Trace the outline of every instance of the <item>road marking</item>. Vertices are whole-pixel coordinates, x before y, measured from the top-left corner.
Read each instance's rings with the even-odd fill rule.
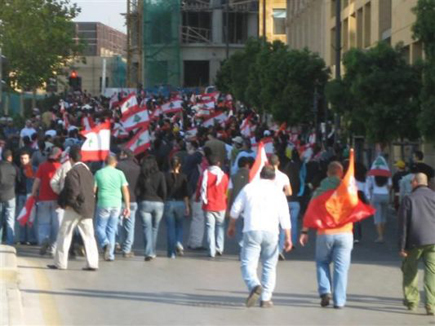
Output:
[[[56,302],[53,295],[48,292],[52,291],[51,284],[48,278],[45,270],[36,268],[33,271],[37,290],[38,289],[40,291],[39,296],[40,305],[41,309],[41,313],[46,325],[62,325],[60,315],[58,311]],[[29,266],[32,266],[29,260],[25,260],[29,263]],[[41,267],[39,265],[34,267]]]

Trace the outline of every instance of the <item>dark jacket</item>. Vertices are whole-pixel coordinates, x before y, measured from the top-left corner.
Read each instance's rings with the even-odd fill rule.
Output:
[[[13,164],[7,161],[0,161],[0,202],[4,202],[15,198],[15,185],[18,179],[17,176],[17,170]]]
[[[117,169],[121,170],[124,174],[128,183],[128,187],[130,195],[130,201],[131,203],[135,203],[137,201],[136,197],[138,180],[141,172],[141,169],[139,165],[135,163],[133,159],[124,159],[126,160],[121,160],[117,165]]]
[[[419,186],[408,196],[406,196],[403,200],[399,210],[398,220],[399,224],[399,250],[410,249],[422,246],[435,244],[435,192],[425,186]]]
[[[162,172],[158,172],[154,174],[152,174],[149,178],[145,178],[142,174],[140,177],[138,187],[138,195],[137,197],[138,201],[152,201],[163,202],[166,200],[167,192],[165,176]]]
[[[59,196],[58,201],[59,205],[63,208],[70,207],[78,214],[84,218],[93,218],[95,209],[94,182],[94,178],[87,166],[83,163],[76,163],[67,174],[64,187]]]

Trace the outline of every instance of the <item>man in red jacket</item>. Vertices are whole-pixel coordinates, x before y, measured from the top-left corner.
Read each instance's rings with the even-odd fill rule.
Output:
[[[203,204],[202,207],[205,213],[208,250],[208,256],[214,258],[216,254],[221,257],[224,249],[224,240],[225,232],[224,228],[225,224],[225,214],[227,206],[227,199],[226,195],[229,181],[228,180],[228,176],[221,170],[220,165],[221,163],[217,157],[213,155],[207,157],[209,166],[203,173],[199,191],[201,200]]]

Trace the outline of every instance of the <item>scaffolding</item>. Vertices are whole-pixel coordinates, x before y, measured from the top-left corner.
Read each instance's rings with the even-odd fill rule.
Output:
[[[160,85],[169,85],[177,87],[181,85],[181,58],[180,54],[181,20],[181,0],[143,0],[143,61],[144,65],[143,74],[144,87],[152,87]]]
[[[143,83],[142,74],[143,61],[142,40],[142,26],[143,0],[127,0],[127,12],[126,16],[127,28],[127,86],[130,88],[140,88]]]

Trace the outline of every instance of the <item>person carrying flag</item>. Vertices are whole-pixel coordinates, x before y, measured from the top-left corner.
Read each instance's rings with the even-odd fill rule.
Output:
[[[318,291],[321,298],[321,307],[327,307],[333,298],[334,308],[339,309],[344,307],[346,303],[347,278],[351,260],[351,254],[353,247],[353,224],[373,214],[375,210],[361,201],[358,197],[358,190],[354,174],[354,153],[352,149],[350,152],[349,167],[343,180],[343,167],[337,160],[330,163],[327,170],[327,176],[315,191],[305,214],[299,243],[304,247],[308,241],[308,228],[317,228],[316,255],[316,263],[318,286]],[[333,278],[331,278],[330,263],[334,263]]]
[[[319,294],[321,298],[321,306],[325,307],[330,304],[331,296],[331,291],[333,294],[334,308],[344,308],[346,300],[347,277],[351,259],[351,252],[353,248],[353,235],[352,231],[353,227],[352,223],[348,223],[340,227],[320,229],[317,230],[316,249],[316,263],[318,287]],[[343,176],[343,167],[339,162],[335,161],[329,164],[327,172],[327,176],[313,194],[313,199],[329,190],[338,188]],[[300,238],[300,245],[305,246],[308,241],[308,228],[305,223],[305,218],[304,223]],[[334,262],[333,280],[333,284],[331,284],[330,264]]]

